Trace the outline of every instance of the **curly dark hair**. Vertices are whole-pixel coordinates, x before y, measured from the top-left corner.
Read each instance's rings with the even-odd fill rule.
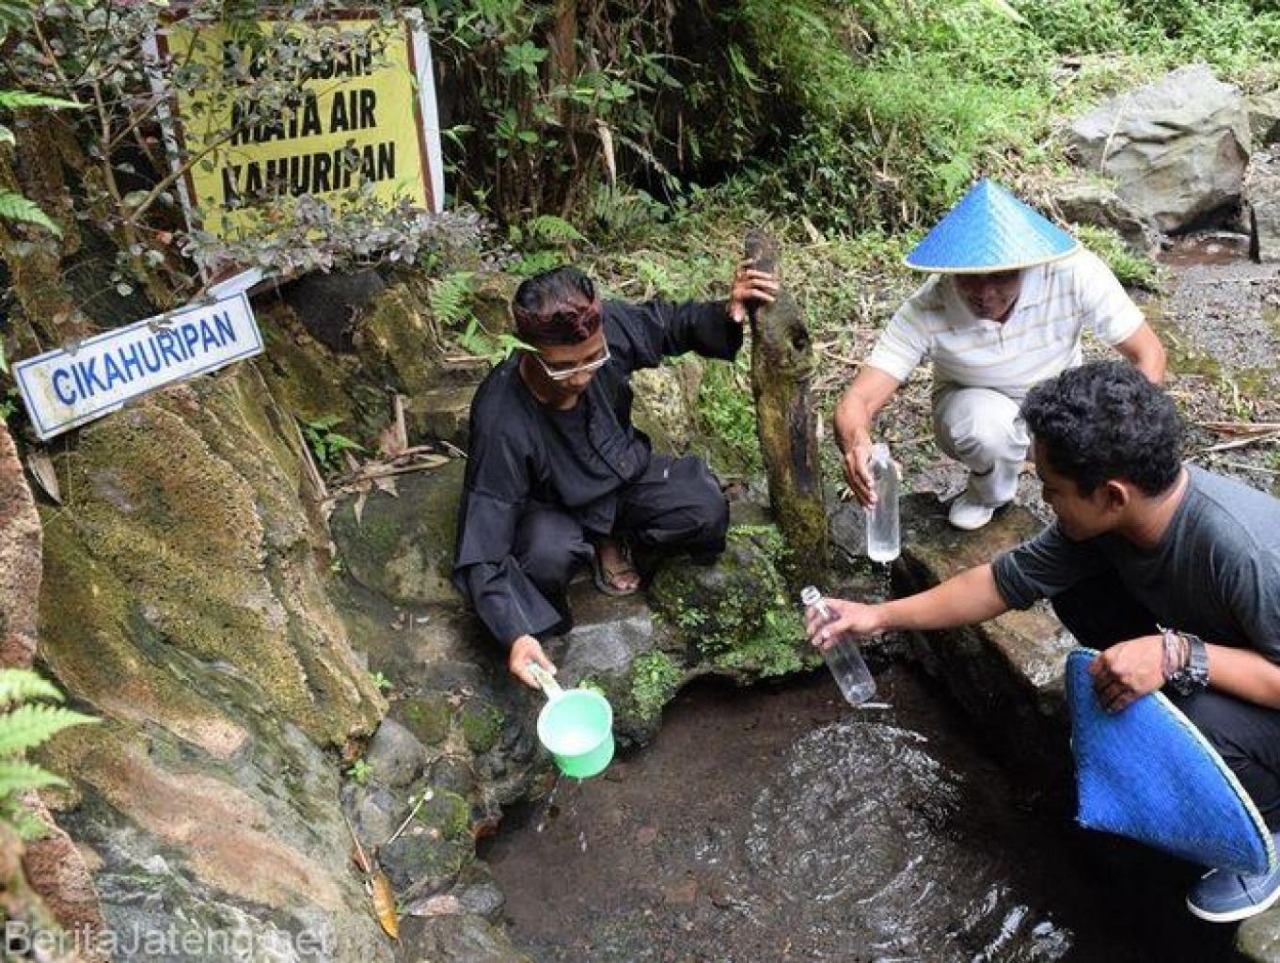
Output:
[[[1065,371],[1032,387],[1021,407],[1021,414],[1036,441],[1042,443],[1045,456],[1054,470],[1075,482],[1081,494],[1087,496],[1108,479],[1124,478],[1149,497],[1163,492],[1177,480],[1180,469],[1184,425],[1171,398],[1130,363],[1122,361],[1093,362]]]
[[[512,307],[517,333],[521,339],[536,345],[573,345],[586,340],[599,329],[601,321],[601,305],[592,279],[578,268],[566,265],[549,270],[528,278],[520,284],[513,298]]]

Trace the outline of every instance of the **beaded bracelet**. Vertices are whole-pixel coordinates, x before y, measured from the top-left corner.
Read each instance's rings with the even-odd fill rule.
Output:
[[[1187,664],[1189,646],[1186,638],[1171,629],[1157,625],[1162,638],[1163,653],[1162,658],[1162,678],[1167,682],[1181,669]]]

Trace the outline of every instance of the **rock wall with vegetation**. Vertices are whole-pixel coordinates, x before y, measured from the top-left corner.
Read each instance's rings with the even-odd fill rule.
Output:
[[[7,379],[0,407],[29,466],[51,459],[37,527],[29,498],[0,543],[0,591],[18,585],[42,532],[44,567],[38,614],[28,579],[25,623],[0,608],[2,645],[27,651],[99,725],[62,733],[41,758],[73,787],[47,796],[89,860],[107,926],[122,935],[180,924],[184,932],[236,934],[287,959],[304,937],[326,941],[318,958],[376,960],[393,954],[352,862],[344,810],[366,844],[385,843],[385,869],[417,927],[405,927],[404,958],[519,958],[494,925],[502,903],[475,857],[476,839],[495,830],[504,804],[546,790],[551,773],[531,734],[541,697],[512,687],[492,644],[448,594],[446,518],[461,465],[394,481],[404,445],[463,443],[468,392],[490,362],[512,347],[504,306],[517,279],[567,259],[587,265],[611,296],[678,299],[723,296],[746,227],[769,221],[788,251],[787,282],[814,325],[816,401],[829,406],[912,278],[899,265],[906,246],[981,173],[998,177],[1052,213],[1066,116],[1199,58],[1255,96],[1279,86],[1280,15],[1260,0],[918,0],[759,0],[684,4],[423,4],[418,12],[433,41],[451,198],[446,215],[358,206],[342,217],[325,200],[285,198],[269,204],[273,234],[229,245],[183,222],[142,42],[157,25],[158,4],[18,3],[0,15],[0,242],[8,300],[0,324],[0,373],[7,362],[187,303],[204,289],[203,268],[250,263],[291,283],[255,299],[268,341],[264,358],[157,394],[44,446],[28,431]],[[716,671],[744,682],[797,669],[806,661],[771,528],[738,528],[722,566],[675,566],[654,587],[655,618],[640,601],[602,611],[588,587],[574,596],[579,627],[552,645],[566,678],[606,688],[619,710],[621,734],[640,743],[654,732],[664,703],[689,678]],[[644,421],[664,448],[705,448],[725,480],[760,470],[746,367],[740,364],[680,367],[653,378],[670,405]],[[268,110],[287,107],[297,48],[277,42],[268,57],[232,62]],[[1106,232],[1084,233],[1128,281],[1150,284],[1155,273]],[[265,43],[248,9],[198,1],[191,15],[231,19],[250,45]],[[899,410],[881,426],[897,451],[914,441]],[[387,459],[384,474],[355,471],[347,457]],[[989,680],[974,676],[966,688],[977,709]]]
[[[174,388],[86,428],[54,459],[62,500],[43,511],[47,559],[40,608],[41,659],[54,678],[104,724],[60,737],[48,754],[49,768],[74,776],[64,822],[93,855],[104,914],[115,933],[148,931],[175,917],[194,933],[239,932],[260,941],[320,938],[340,958],[378,959],[385,951],[356,876],[346,868],[350,841],[336,805],[340,757],[349,742],[372,734],[384,706],[329,600],[319,564],[327,539],[298,496],[305,487],[300,442],[291,418],[276,405],[253,365]]]

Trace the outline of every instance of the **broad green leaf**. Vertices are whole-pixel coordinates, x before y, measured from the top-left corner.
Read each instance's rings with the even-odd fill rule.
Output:
[[[83,109],[86,105],[74,101],[21,91],[0,90],[0,107],[12,109],[34,107]]]

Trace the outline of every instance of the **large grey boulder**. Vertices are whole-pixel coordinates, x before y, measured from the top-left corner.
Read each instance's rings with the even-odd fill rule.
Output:
[[[1246,212],[1252,237],[1250,254],[1261,263],[1280,262],[1280,145],[1268,151],[1259,151],[1251,158],[1244,184],[1244,196]]]
[[[1252,140],[1252,147],[1256,149],[1280,142],[1280,89],[1250,94],[1246,99],[1246,109],[1248,113]]]
[[[1065,219],[1071,223],[1093,225],[1114,230],[1133,252],[1141,256],[1153,256],[1159,249],[1160,235],[1136,210],[1119,196],[1114,187],[1097,178],[1081,177],[1062,184],[1055,189],[1054,204]]]
[[[1249,119],[1240,90],[1217,80],[1205,65],[1194,65],[1172,72],[1156,84],[1143,87],[1107,102],[1071,125],[1071,149],[1081,167],[1115,180],[1117,196],[1136,211],[1149,225],[1166,234],[1186,229],[1239,202],[1250,142]]]

